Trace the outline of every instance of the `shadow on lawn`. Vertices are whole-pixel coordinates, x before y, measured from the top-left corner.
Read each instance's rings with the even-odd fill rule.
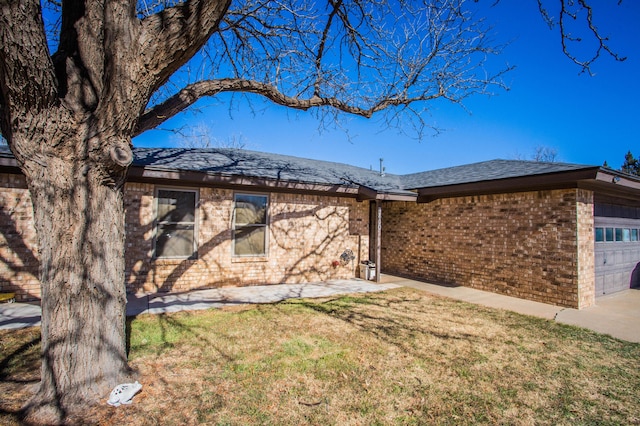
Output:
[[[0,383],[5,393],[8,387],[24,387],[38,383],[40,379],[39,371],[40,357],[39,347],[40,341],[40,333],[26,341],[8,353],[3,353],[0,359]],[[0,398],[0,416],[6,416],[19,423],[24,415],[22,411],[22,399],[15,409],[12,409],[11,403],[15,396],[12,391],[10,395],[6,395]],[[3,352],[5,346],[3,343]]]
[[[486,337],[464,330],[465,323],[454,314],[444,314],[450,307],[444,306],[436,299],[417,297],[413,294],[396,293],[391,296],[386,292],[340,296],[318,299],[288,299],[272,303],[254,305],[259,313],[265,308],[301,307],[342,321],[387,343],[414,354],[419,352],[415,342],[419,340],[432,339],[451,341],[463,341],[478,345],[485,341]],[[203,324],[194,324],[187,320],[189,313],[179,315],[167,314],[154,315],[154,323],[158,328],[152,346],[137,341],[132,349],[132,323],[136,317],[128,317],[127,322],[127,351],[151,349],[158,355],[175,347],[172,335],[186,336],[198,345],[217,352],[221,358],[228,362],[234,361],[235,357],[224,349],[224,340],[232,338],[221,332],[213,333],[213,329]]]
[[[434,309],[437,303],[435,300],[427,301],[423,298],[407,295],[395,295],[392,299],[387,294],[383,296],[376,294],[369,294],[360,296],[345,296],[321,300],[306,299],[290,300],[280,303],[291,305],[302,306],[311,310],[345,322],[361,331],[372,335],[385,342],[412,353],[416,352],[415,339],[435,338],[443,340],[466,341],[477,344],[483,340],[482,336],[458,330],[452,331],[459,327],[435,327],[423,319],[438,317],[442,323],[458,323],[454,315],[444,319],[440,316],[439,309]]]
[[[34,347],[39,345],[40,341],[40,335],[24,343],[8,354],[4,355],[0,361],[0,382],[6,382],[19,383],[24,384],[37,382],[39,379],[31,380],[22,380],[14,378],[16,374],[10,371],[11,364],[21,359],[26,359],[26,362],[22,361],[27,367],[32,361],[39,362],[39,352],[37,353],[38,357],[33,355]],[[21,371],[20,373],[25,373],[25,371]]]
[[[192,312],[186,311],[180,313],[180,316],[176,316],[170,313],[153,315],[155,322],[159,329],[160,335],[160,344],[155,353],[159,356],[163,351],[175,347],[169,334],[176,334],[182,336],[188,336],[192,342],[197,342],[204,347],[207,347],[209,351],[215,351],[226,361],[233,361],[234,359],[231,355],[225,352],[217,342],[220,336],[215,335],[210,336],[212,330],[203,325],[186,324],[184,320],[184,315],[196,314],[201,311]],[[132,323],[136,318],[136,316],[127,317],[126,325],[127,351],[127,356],[129,356],[132,346]],[[145,343],[137,345],[137,349],[144,349]]]

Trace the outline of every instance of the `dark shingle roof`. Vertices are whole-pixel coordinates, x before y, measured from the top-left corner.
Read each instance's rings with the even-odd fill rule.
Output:
[[[364,186],[380,192],[401,194],[407,192],[402,189],[399,176],[393,175],[381,176],[378,172],[345,164],[247,150],[218,148],[204,149],[160,148],[135,148],[134,153],[134,165],[172,170],[194,171],[217,174],[263,178],[285,181],[320,184]]]
[[[214,148],[209,149],[165,148],[134,148],[134,166],[165,170],[192,171],[231,176],[239,176],[272,179],[282,181],[318,184],[361,186],[370,188],[380,193],[416,195],[415,189],[510,179],[540,175],[548,175],[589,169],[596,170],[599,166],[514,160],[495,160],[405,175],[381,174],[375,171],[340,163],[238,149]],[[13,158],[7,147],[0,146],[0,157]]]
[[[558,173],[597,168],[597,166],[592,166],[563,163],[551,163],[515,160],[493,160],[477,163],[400,176],[404,189],[413,189],[481,182],[529,176]]]

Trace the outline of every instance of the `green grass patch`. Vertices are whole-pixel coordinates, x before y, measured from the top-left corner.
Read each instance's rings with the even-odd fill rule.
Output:
[[[131,365],[138,370],[144,387],[131,406],[121,410],[99,407],[87,414],[91,422],[105,425],[126,424],[298,425],[303,424],[331,425],[358,424],[376,425],[478,424],[640,424],[640,405],[636,403],[640,380],[636,363],[640,356],[640,346],[581,329],[549,321],[431,296],[411,289],[398,289],[381,293],[321,299],[293,300],[276,304],[249,306],[228,310],[215,310],[137,317],[128,323]],[[15,396],[0,403],[0,423],[17,422],[12,414],[29,395],[29,384],[38,377],[38,329],[0,333],[3,394]]]

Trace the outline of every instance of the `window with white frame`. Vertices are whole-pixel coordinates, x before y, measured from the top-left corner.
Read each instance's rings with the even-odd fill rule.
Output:
[[[236,193],[234,197],[233,226],[233,244],[234,256],[267,256],[268,218],[268,206],[269,198],[265,195]]]
[[[196,224],[198,193],[196,190],[172,189],[160,189],[156,190],[156,221],[155,258],[189,258],[196,257],[197,250],[196,243]]]

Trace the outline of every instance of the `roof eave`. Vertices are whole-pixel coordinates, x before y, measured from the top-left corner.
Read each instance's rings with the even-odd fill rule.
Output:
[[[450,185],[446,185],[423,188],[418,188],[418,197],[417,201],[420,203],[427,203],[442,198],[448,198],[471,195],[505,193],[512,192],[520,192],[532,190],[565,189],[565,188],[578,187],[579,182],[584,181],[595,180],[601,167],[589,167],[583,169],[546,174],[525,176]]]
[[[347,185],[289,181],[285,180],[215,173],[210,173],[195,171],[177,170],[135,165],[129,168],[127,180],[133,182],[158,183],[177,186],[204,186],[226,188],[230,189],[243,188],[258,191],[313,193],[330,193],[335,196],[358,197],[360,188],[351,184]]]
[[[598,171],[597,177],[593,180],[580,182],[580,188],[588,189],[594,191],[596,202],[605,203],[617,204],[622,202],[626,205],[640,207],[640,177],[636,177],[625,173],[609,169],[603,168]]]
[[[0,155],[0,167],[12,169],[14,169],[14,168],[19,170],[19,166],[17,160],[11,155],[12,156],[6,155]]]
[[[383,201],[405,201],[414,202],[418,199],[418,194],[403,193],[401,194],[389,192],[379,193],[376,199]]]
[[[390,191],[385,191],[377,190],[361,185],[359,187],[357,199],[359,201],[373,201],[377,200],[384,201],[415,201],[417,197],[417,193],[410,193],[406,191],[399,193],[394,192]]]

